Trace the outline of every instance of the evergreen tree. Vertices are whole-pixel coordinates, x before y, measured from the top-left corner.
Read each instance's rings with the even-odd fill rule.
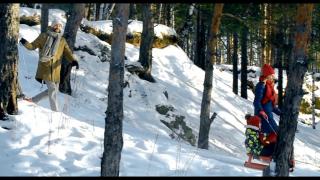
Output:
[[[152,11],[151,6],[151,4],[142,4],[143,14],[143,29],[141,39],[139,61],[144,68],[144,72],[140,73],[139,75],[141,78],[151,82],[155,82],[155,81],[151,74],[152,64],[152,49],[154,34],[154,23]]]
[[[75,3],[74,5],[73,3],[69,10],[66,25],[64,31],[64,36],[71,50],[72,51],[73,51],[77,34],[77,32],[81,23],[81,22],[85,15],[85,4],[83,3]],[[60,77],[64,77],[64,79],[61,79],[59,86],[59,91],[71,95],[72,91],[70,81],[70,75],[72,66],[64,57],[62,60],[61,66]]]
[[[248,35],[248,29],[245,25],[245,27],[243,27],[241,35],[241,97],[247,99],[247,86],[248,82],[247,77],[247,67],[248,63],[247,52],[248,45],[247,47]]]
[[[297,121],[299,113],[299,109],[303,93],[302,87],[304,76],[307,70],[308,64],[307,53],[310,40],[311,28],[312,12],[315,4],[298,4],[297,11],[295,21],[294,35],[293,42],[292,55],[289,60],[288,79],[288,83],[286,89],[286,95],[284,99],[283,115],[279,124],[279,128],[278,139],[275,152],[276,172],[276,176],[289,176],[289,170],[288,163],[293,150],[293,144],[297,127]]]
[[[202,101],[201,105],[200,124],[198,143],[198,147],[204,149],[208,149],[209,143],[209,134],[210,126],[214,118],[210,118],[210,112],[211,96],[213,76],[213,64],[215,57],[216,46],[217,36],[220,25],[220,21],[224,4],[215,4],[214,8],[214,12],[212,16],[212,20],[210,28],[210,35],[208,43],[209,50],[207,51],[208,55],[206,59],[204,86]]]
[[[116,15],[113,21],[113,33],[111,49],[111,58],[109,75],[108,98],[108,105],[106,113],[105,123],[104,142],[104,150],[102,159],[101,164],[101,176],[119,176],[121,153],[123,145],[122,127],[123,117],[123,96],[124,74],[124,64],[125,48],[127,28],[128,24],[129,8],[129,4],[126,3],[116,4]]]
[[[49,9],[49,5],[45,3],[43,3],[41,9],[41,32],[46,32],[48,27],[48,23]]]
[[[0,43],[0,119],[3,119],[4,113],[13,114],[17,114],[18,110],[17,97],[17,82],[18,76],[17,72],[18,62],[18,49],[17,45],[19,33],[19,4],[14,3],[0,3],[0,26],[2,29],[0,32],[0,37],[2,37],[2,43]]]

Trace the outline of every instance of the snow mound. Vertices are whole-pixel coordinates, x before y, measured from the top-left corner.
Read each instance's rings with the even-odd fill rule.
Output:
[[[111,34],[112,32],[112,20],[98,21],[89,21],[85,19],[83,19],[83,24],[91,27],[95,27],[98,30],[100,30],[106,33]],[[176,31],[172,28],[169,27],[161,24],[154,24],[154,31],[155,35],[161,39],[163,38],[163,35],[170,36],[177,36]],[[127,33],[142,33],[143,26],[143,22],[141,21],[133,20],[129,20],[128,22],[128,26]]]

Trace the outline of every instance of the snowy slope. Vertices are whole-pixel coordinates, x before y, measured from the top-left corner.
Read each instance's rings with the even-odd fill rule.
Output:
[[[127,176],[261,176],[261,172],[242,167],[246,157],[244,143],[245,120],[243,118],[247,112],[253,113],[252,103],[253,97],[252,92],[248,91],[249,99],[245,100],[232,93],[232,74],[217,67],[214,71],[212,102],[212,111],[217,112],[218,116],[211,126],[209,150],[198,149],[185,141],[178,138],[172,139],[169,135],[173,132],[163,124],[160,120],[170,121],[171,119],[160,114],[155,110],[155,105],[172,105],[175,109],[174,114],[185,116],[185,123],[192,128],[194,134],[198,136],[200,108],[203,88],[204,72],[193,64],[182,50],[178,47],[172,45],[162,49],[153,48],[153,67],[152,74],[158,83],[151,83],[141,80],[136,76],[125,71],[125,80],[129,85],[124,90],[124,113],[123,130],[124,144],[122,153],[120,175]],[[98,56],[91,55],[83,51],[74,51],[79,59],[80,69],[72,71],[71,81],[74,92],[74,97],[59,94],[59,101],[62,112],[52,112],[49,107],[48,99],[41,101],[38,105],[24,101],[19,100],[19,115],[11,116],[12,121],[0,122],[0,137],[2,141],[0,150],[1,176],[100,176],[100,160],[103,150],[104,117],[107,106],[107,94],[109,67],[109,62],[101,62]],[[299,131],[296,135],[295,148],[297,163],[297,169],[291,176],[320,176],[319,161],[319,125],[315,131],[305,124],[299,124]],[[34,80],[38,58],[38,51],[27,51],[23,46],[19,45],[19,79],[23,90],[28,96],[32,96],[47,88]],[[86,46],[93,50],[97,55],[101,55],[100,50],[103,46],[110,49],[110,45],[89,34],[79,31],[76,41],[76,46]],[[40,26],[30,27],[26,25],[20,25],[20,36],[32,41],[40,34]],[[126,64],[137,62],[139,55],[139,49],[130,44],[126,44]],[[50,10],[50,17],[57,17],[66,22],[60,10]],[[21,8],[21,13],[32,14],[40,10]],[[164,95],[164,91],[168,93],[168,98]],[[112,25],[110,21],[106,26]],[[99,22],[89,22],[94,24]]]

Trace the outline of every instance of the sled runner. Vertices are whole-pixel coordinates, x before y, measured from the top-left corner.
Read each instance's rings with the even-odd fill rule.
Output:
[[[32,103],[33,102],[32,99],[33,98],[25,97],[22,99],[24,100]]]
[[[259,157],[258,161],[260,162],[254,162],[253,159],[255,159],[252,154],[248,154],[249,157],[247,161],[245,161],[244,166],[250,168],[259,170],[263,170],[268,166],[269,166],[270,163],[272,158],[268,156],[259,156],[258,159]]]

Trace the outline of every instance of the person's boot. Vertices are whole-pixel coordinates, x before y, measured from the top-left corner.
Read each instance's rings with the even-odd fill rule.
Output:
[[[0,113],[0,120],[5,121],[9,120],[9,116],[5,113]]]

